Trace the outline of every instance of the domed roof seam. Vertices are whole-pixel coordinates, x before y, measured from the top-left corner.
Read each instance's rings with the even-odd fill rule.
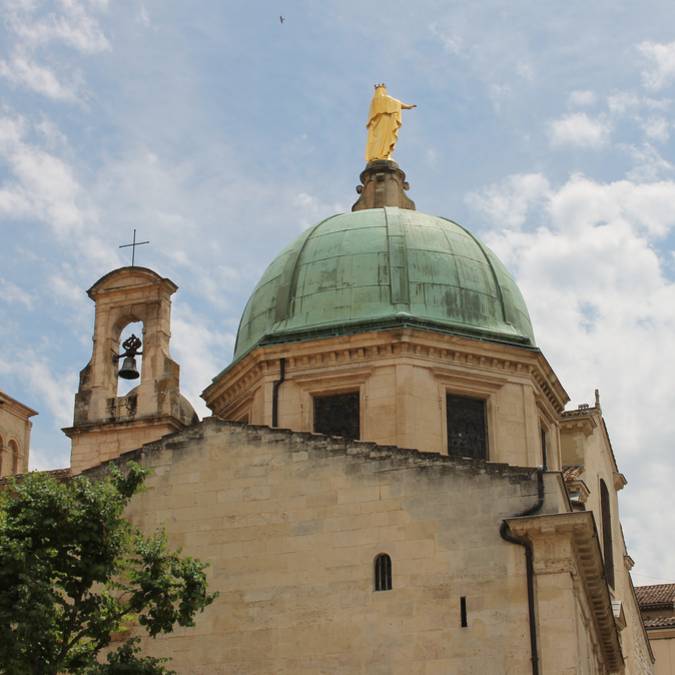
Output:
[[[408,270],[408,258],[407,231],[402,222],[400,210],[394,207],[383,207],[385,222],[388,252],[389,281],[390,297],[391,303],[395,305],[404,305],[410,312],[410,294]]]
[[[389,207],[379,207],[356,214],[334,214],[306,230],[276,258],[262,277],[268,279],[262,289],[256,288],[246,305],[238,331],[235,350],[236,359],[275,335],[318,330],[323,334],[325,328],[332,325],[331,334],[340,334],[347,324],[374,321],[379,324],[386,317],[404,318],[410,314],[438,326],[465,327],[458,331],[504,336],[511,342],[534,344],[524,301],[511,277],[492,251],[466,228],[450,219]]]
[[[441,216],[440,218],[457,226],[471,238],[478,247],[484,256],[492,275],[504,322],[510,325],[510,322],[507,317],[506,308],[501,286],[494,266],[482,243],[468,229],[452,220]]]
[[[280,276],[289,280],[286,286],[280,286],[280,291],[285,291],[285,298],[283,292],[278,296],[275,311],[275,322],[286,321],[289,317],[291,298],[295,297],[295,292],[297,288],[298,274],[298,264],[305,248],[314,233],[325,223],[342,214],[334,214],[318,223],[314,226],[306,231],[301,245],[299,246],[295,255],[291,254]]]

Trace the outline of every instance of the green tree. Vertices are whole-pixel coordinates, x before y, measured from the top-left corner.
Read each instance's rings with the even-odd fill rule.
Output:
[[[203,562],[168,551],[165,534],[160,531],[151,536],[144,536],[123,517],[126,505],[142,485],[148,472],[132,461],[122,471],[114,466],[101,481],[79,476],[61,481],[45,473],[33,473],[11,482],[0,491],[0,673],[10,675],[55,675],[63,672],[101,675],[108,674],[169,674],[163,660],[140,656],[137,640],[128,639],[108,656],[106,664],[96,662],[100,651],[110,644],[112,635],[133,623],[141,625],[150,636],[171,632],[176,625],[192,626],[195,614],[211,603],[216,595],[208,594]]]

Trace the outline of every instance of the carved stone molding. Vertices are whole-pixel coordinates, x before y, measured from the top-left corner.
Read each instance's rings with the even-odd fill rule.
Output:
[[[604,567],[599,541],[592,514],[588,511],[508,519],[507,523],[512,534],[530,539],[534,547],[536,574],[577,570],[593,617],[593,622],[609,672],[618,672],[624,664],[610,593],[604,577]],[[565,561],[560,555],[566,540],[568,544],[569,560]],[[550,541],[556,541],[555,547],[550,546]]]
[[[360,364],[409,359],[433,363],[435,372],[451,368],[471,369],[487,380],[506,376],[527,378],[534,382],[537,396],[557,416],[561,414],[568,397],[543,355],[538,351],[407,328],[390,331],[385,331],[260,347],[224,370],[201,395],[215,415],[228,408],[247,391],[269,373],[277,374],[279,358],[286,358],[287,372],[294,371],[294,377],[302,377],[302,371],[320,371],[325,377],[327,368],[355,367]]]

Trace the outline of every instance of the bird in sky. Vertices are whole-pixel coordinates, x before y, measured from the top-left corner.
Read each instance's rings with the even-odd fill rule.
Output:
[[[280,23],[283,24],[285,20],[285,17],[284,16],[280,16],[279,19],[280,19]]]

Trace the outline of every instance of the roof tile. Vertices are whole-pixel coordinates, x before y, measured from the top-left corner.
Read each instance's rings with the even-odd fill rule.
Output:
[[[640,609],[673,608],[675,601],[675,583],[669,584],[662,584],[642,586],[636,587],[635,589]]]

